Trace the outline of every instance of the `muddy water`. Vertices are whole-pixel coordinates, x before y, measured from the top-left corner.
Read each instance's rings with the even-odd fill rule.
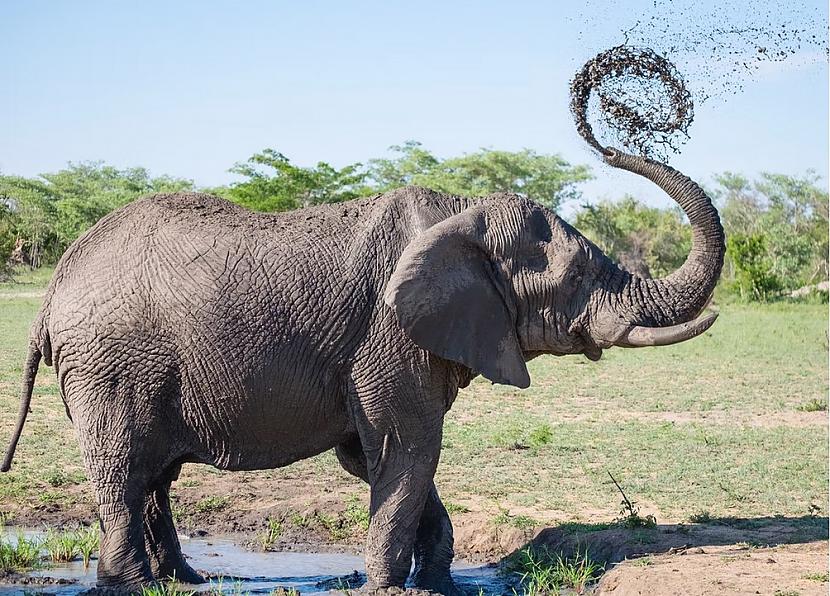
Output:
[[[251,552],[237,545],[229,538],[189,539],[181,536],[183,551],[194,568],[214,578],[211,582],[194,588],[203,592],[220,586],[225,593],[268,593],[278,587],[295,588],[303,594],[321,594],[345,588],[359,588],[365,581],[363,557],[346,554],[277,552]],[[27,574],[32,580],[49,582],[42,585],[0,584],[0,594],[54,594],[67,595],[78,594],[95,585],[97,560],[92,559],[89,569],[85,570],[81,561],[53,565]],[[453,568],[453,577],[468,593],[501,594],[511,592],[506,583],[492,566],[478,566],[457,562]],[[41,532],[26,530],[23,534],[30,537],[43,537]],[[13,529],[8,535],[13,540],[16,533]]]

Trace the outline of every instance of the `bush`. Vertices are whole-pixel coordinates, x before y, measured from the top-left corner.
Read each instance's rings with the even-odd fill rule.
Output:
[[[731,260],[734,267],[734,277],[732,284],[742,299],[747,299],[759,301],[766,301],[780,292],[783,286],[780,280],[773,271],[773,261],[768,255],[766,237],[762,234],[734,234],[727,239],[727,255]]]

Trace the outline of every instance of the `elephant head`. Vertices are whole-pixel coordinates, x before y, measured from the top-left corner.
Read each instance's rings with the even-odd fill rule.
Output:
[[[701,187],[683,174],[658,161],[608,149],[602,153],[608,164],[646,177],[668,193],[686,212],[693,230],[693,246],[684,264],[664,279],[642,279],[622,269],[581,234],[549,210],[533,202],[513,195],[495,195],[436,224],[414,238],[403,252],[388,283],[384,297],[405,332],[416,345],[439,356],[464,365],[492,381],[526,388],[530,382],[525,362],[538,354],[584,354],[593,361],[601,358],[602,350],[613,346],[634,347],[673,344],[700,335],[712,325],[717,315],[699,316],[710,298],[723,266],[724,235],[716,209]]]

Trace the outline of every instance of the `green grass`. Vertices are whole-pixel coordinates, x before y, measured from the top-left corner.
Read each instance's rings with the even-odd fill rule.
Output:
[[[280,520],[272,518],[267,518],[266,523],[266,529],[260,536],[260,544],[263,550],[269,550],[276,544],[283,532],[283,525]]]
[[[822,583],[827,583],[830,579],[830,574],[825,572],[823,573],[816,573],[805,575],[804,578],[805,579]]]
[[[140,596],[194,596],[197,592],[193,590],[182,589],[179,583],[175,581],[170,581],[168,582],[159,582],[149,586],[142,586],[141,590],[139,593]]]
[[[44,542],[43,547],[47,552],[52,562],[68,562],[74,560],[80,553],[79,544],[75,532],[71,531],[57,531],[53,529],[49,529]]]
[[[44,267],[33,270],[25,266],[21,266],[14,269],[12,280],[0,282],[0,293],[9,293],[24,292],[43,291],[48,284],[54,271],[54,267]]]
[[[346,525],[364,533],[368,531],[370,523],[370,516],[368,507],[362,503],[358,496],[352,495],[347,500],[346,509],[344,513],[344,518]]]
[[[689,516],[689,522],[693,523],[704,524],[709,523],[713,520],[712,516],[709,511],[703,510],[699,510]]]
[[[539,525],[538,521],[531,517],[526,515],[511,515],[508,510],[502,509],[493,520],[493,523],[498,526],[501,525],[508,525],[523,530],[531,529]]]
[[[467,506],[449,501],[444,501],[445,508],[450,515],[457,514],[465,513],[469,513],[471,510]]]
[[[40,541],[24,537],[22,534],[17,534],[14,539],[4,535],[0,535],[0,572],[20,572],[34,569],[40,566]]]
[[[620,494],[606,476],[609,470],[646,515],[655,515],[660,523],[685,520],[703,511],[712,519],[827,516],[828,457],[826,416],[804,405],[825,403],[828,392],[827,306],[779,303],[767,305],[722,305],[720,318],[709,332],[690,342],[665,348],[607,350],[602,360],[593,364],[582,357],[540,357],[529,363],[533,385],[523,391],[477,379],[459,395],[445,422],[443,451],[435,482],[446,503],[462,503],[474,511],[518,510],[541,524],[606,524],[618,517]],[[0,511],[32,510],[43,502],[94,513],[94,500],[84,474],[78,447],[57,390],[53,371],[42,365],[29,418],[11,472],[0,475]],[[17,413],[19,387],[28,329],[39,305],[38,298],[0,298],[0,429],[11,429]],[[366,494],[363,484],[342,471],[330,452],[284,469],[244,473],[289,490],[304,478],[322,478],[352,493]],[[347,518],[333,510],[303,517],[306,524],[328,525],[334,538],[356,537],[365,523],[365,511],[354,505]],[[190,518],[220,510],[226,498],[209,496],[204,502],[177,502],[176,507]],[[242,473],[217,473],[204,466],[186,466],[183,480],[194,486]]]
[[[828,404],[827,400],[815,399],[815,398],[807,402],[798,406],[796,410],[807,412],[828,411]]]
[[[89,562],[93,553],[99,549],[99,530],[97,524],[90,527],[81,527],[75,530],[66,530],[60,531],[53,529],[49,529],[41,546],[53,563],[68,562],[80,556],[83,561],[85,569],[89,566]]]
[[[519,577],[522,596],[541,596],[559,593],[562,588],[574,590],[578,593],[582,593],[588,585],[602,574],[604,567],[591,560],[587,552],[579,553],[572,557],[567,558],[558,553],[553,553],[546,549],[535,549],[528,547],[519,552],[507,561],[504,570]]]
[[[196,513],[204,514],[217,512],[226,508],[230,499],[226,496],[210,496],[201,499],[195,504],[194,509]]]

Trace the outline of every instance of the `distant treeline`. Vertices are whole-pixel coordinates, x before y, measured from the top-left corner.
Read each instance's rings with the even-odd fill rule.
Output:
[[[521,193],[555,210],[565,201],[582,199],[578,184],[592,177],[588,166],[570,164],[558,155],[542,155],[530,150],[514,152],[487,150],[446,159],[438,158],[415,141],[392,147],[393,157],[348,165],[338,169],[322,161],[311,167],[298,167],[282,154],[270,148],[229,169],[241,178],[228,186],[201,189],[258,211],[283,211],[325,203],[334,203],[414,184],[453,194],[480,196],[500,191]],[[728,242],[724,286],[745,300],[768,300],[799,287],[827,279],[828,227],[828,194],[818,186],[819,178],[809,171],[802,178],[766,173],[754,182],[732,172],[714,176],[715,186],[707,189],[720,208]],[[81,163],[33,178],[0,174],[0,266],[54,264],[66,248],[84,231],[109,212],[149,193],[195,190],[193,181],[165,176],[153,177],[143,168],[118,169],[101,163]],[[677,206],[664,209],[649,207],[629,196],[619,201],[582,205],[572,218],[574,225],[630,270],[642,275],[662,276],[679,266],[690,250],[691,236],[683,214]]]

